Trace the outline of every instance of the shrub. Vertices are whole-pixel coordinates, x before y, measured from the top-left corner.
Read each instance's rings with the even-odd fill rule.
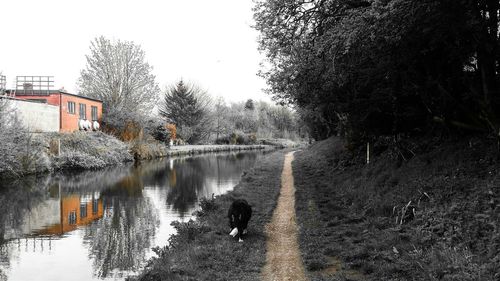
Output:
[[[60,156],[55,157],[56,162],[55,160],[54,164],[57,169],[65,169],[69,170],[82,169],[96,169],[105,167],[106,165],[105,161],[96,157],[83,152],[73,151],[63,152]]]
[[[208,232],[212,229],[208,226],[197,221],[191,220],[185,223],[177,221],[172,222],[171,224],[177,231],[177,233],[173,235],[169,238],[169,244],[174,245],[180,245],[188,243],[196,239],[200,234]]]
[[[139,160],[144,159],[151,159],[166,155],[166,147],[155,140],[150,138],[144,139],[137,139],[129,143],[131,152],[134,158]]]
[[[175,124],[169,123],[166,126],[166,127],[170,134],[170,138],[174,140],[177,138],[177,129]]]
[[[168,145],[170,140],[170,131],[163,125],[159,125],[153,130],[152,137],[156,140],[160,142],[164,143]]]
[[[216,144],[228,144],[247,145],[256,144],[257,140],[256,135],[252,133],[248,134],[247,134],[240,132],[234,132],[230,134],[230,135],[217,138],[215,141]]]
[[[215,140],[215,144],[223,145],[224,144],[229,144],[231,143],[231,139],[230,136],[222,136],[220,137]]]
[[[156,140],[160,142],[164,143],[168,145],[170,140],[170,139],[174,139],[171,127],[163,121],[156,119],[151,119],[145,124],[147,125],[143,128],[146,134],[151,136]],[[174,127],[174,135],[175,133],[175,125]]]
[[[196,215],[199,216],[203,216],[210,212],[211,212],[215,211],[219,209],[219,205],[216,202],[215,197],[209,199],[205,197],[204,197],[199,200],[200,210],[196,212]]]
[[[0,147],[0,169],[0,176],[5,177],[20,177],[29,174],[35,174],[45,172],[51,169],[49,158],[44,151],[47,145],[43,140],[26,131],[22,128],[6,128],[3,133],[0,139],[2,144]]]
[[[127,145],[110,135],[100,132],[73,132],[75,133],[51,134],[47,134],[45,138],[51,139],[59,138],[61,145],[61,151],[59,156],[53,154],[53,168],[58,169],[97,169],[107,166],[120,164],[126,162],[132,161],[133,158],[128,149]]]

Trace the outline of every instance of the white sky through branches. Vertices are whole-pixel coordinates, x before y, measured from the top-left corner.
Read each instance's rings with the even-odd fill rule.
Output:
[[[90,41],[101,35],[111,39],[131,40],[140,45],[146,53],[146,59],[154,67],[154,71],[161,88],[180,79],[195,82],[214,96],[222,96],[228,101],[241,101],[250,98],[257,100],[271,100],[261,91],[265,86],[264,80],[256,75],[263,56],[257,50],[257,31],[252,29],[252,0],[155,0],[130,1],[126,0],[4,0],[0,2],[3,26],[1,31],[0,64],[0,71],[7,76],[8,88],[13,87],[15,75],[54,75],[56,89],[63,88],[77,94],[76,82],[85,63],[85,55],[89,53]]]

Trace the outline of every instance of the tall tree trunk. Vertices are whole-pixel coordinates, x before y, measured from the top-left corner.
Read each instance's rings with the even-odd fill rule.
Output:
[[[498,40],[498,20],[499,0],[488,0],[482,5],[478,4],[477,9],[475,12],[478,19],[482,24],[479,36],[478,48],[477,52],[478,56],[478,65],[485,108],[487,120],[495,134],[498,135],[500,126],[499,122],[500,112],[500,93],[498,84],[497,69],[499,55]]]

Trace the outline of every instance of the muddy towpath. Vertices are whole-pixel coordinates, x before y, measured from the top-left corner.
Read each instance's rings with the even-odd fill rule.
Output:
[[[285,157],[281,180],[281,189],[276,208],[274,211],[271,222],[267,224],[265,230],[267,238],[266,251],[266,263],[262,272],[262,280],[266,281],[303,280],[307,280],[304,267],[300,253],[298,242],[298,231],[296,222],[295,207],[295,191],[292,170],[293,152],[289,152]]]

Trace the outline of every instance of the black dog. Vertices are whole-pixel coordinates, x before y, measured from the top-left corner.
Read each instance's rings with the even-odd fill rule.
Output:
[[[228,212],[229,224],[232,230],[230,235],[238,237],[239,242],[243,242],[242,237],[246,232],[247,226],[252,214],[252,210],[251,207],[246,200],[242,199],[236,199],[231,205]],[[234,234],[234,231],[235,227],[238,233]]]

